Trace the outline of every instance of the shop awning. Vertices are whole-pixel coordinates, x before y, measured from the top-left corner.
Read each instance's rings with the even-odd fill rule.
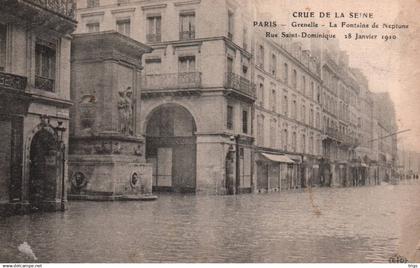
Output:
[[[268,159],[272,161],[282,163],[294,164],[297,163],[288,157],[289,156],[283,155],[277,155],[265,153],[262,153],[263,156]]]

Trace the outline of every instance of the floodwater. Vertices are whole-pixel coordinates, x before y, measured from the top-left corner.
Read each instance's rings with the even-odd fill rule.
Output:
[[[413,258],[420,236],[420,183],[412,181],[395,186],[385,185],[354,188],[317,188],[278,193],[231,196],[160,195],[158,200],[153,202],[70,202],[68,211],[55,213],[41,213],[0,219],[0,262],[23,262],[32,261],[18,250],[18,246],[25,241],[30,245],[39,262],[387,262],[390,256],[397,253]]]

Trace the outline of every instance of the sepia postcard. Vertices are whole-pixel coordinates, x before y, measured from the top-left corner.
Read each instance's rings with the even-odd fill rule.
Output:
[[[406,263],[407,267],[417,268],[420,261],[420,26],[418,0],[24,0],[0,0],[0,262],[3,267],[38,267],[63,264],[228,263],[368,263]]]

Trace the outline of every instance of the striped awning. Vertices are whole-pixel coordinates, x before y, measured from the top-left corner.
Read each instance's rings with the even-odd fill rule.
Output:
[[[268,159],[272,161],[282,163],[295,164],[296,162],[292,160],[292,159],[285,155],[279,155],[264,153],[262,153],[263,156]]]

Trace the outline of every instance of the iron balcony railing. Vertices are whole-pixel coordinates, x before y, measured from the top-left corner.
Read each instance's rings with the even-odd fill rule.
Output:
[[[181,31],[180,33],[179,31],[180,40],[188,40],[195,39],[195,31]]]
[[[23,1],[28,2],[39,6],[46,9],[62,15],[69,18],[73,19],[75,18],[76,2],[75,0],[25,0]]]
[[[154,74],[150,74],[143,76],[142,83],[142,89],[148,90],[171,89],[184,89],[197,88],[201,87],[201,72],[184,72],[182,73],[174,73]]]
[[[356,138],[350,135],[341,133],[337,130],[333,128],[326,128],[325,134],[331,138],[336,140],[340,142],[345,145],[354,146],[358,146],[359,144],[359,142],[358,138]]]
[[[149,43],[161,42],[161,34],[147,34],[146,38]]]
[[[327,127],[326,130],[326,135],[336,140],[340,140],[339,137],[338,129],[337,131],[336,129],[329,127]]]
[[[39,76],[35,76],[35,86],[38,90],[39,89],[47,91],[52,92],[54,91],[54,80],[52,79],[41,77]]]
[[[230,88],[238,91],[254,98],[256,97],[256,89],[255,84],[252,83],[247,79],[241,76],[231,72],[227,72],[229,73],[226,73],[225,88]]]
[[[11,90],[25,91],[26,86],[27,84],[27,78],[22,76],[1,72],[0,73],[0,88],[13,89]]]

